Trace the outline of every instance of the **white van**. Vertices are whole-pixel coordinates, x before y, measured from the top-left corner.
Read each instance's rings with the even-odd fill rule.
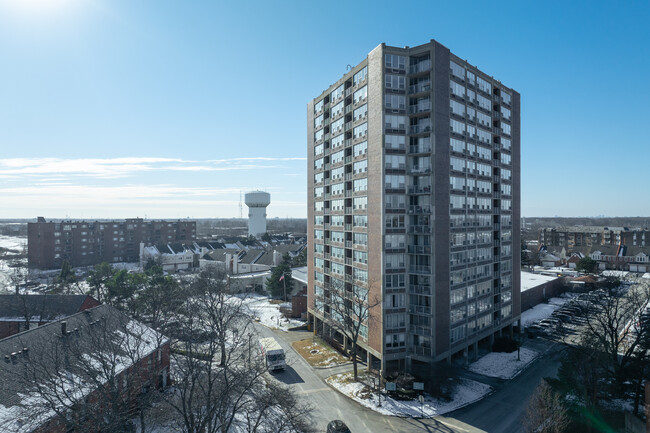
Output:
[[[279,370],[284,370],[286,366],[285,355],[284,350],[274,338],[269,337],[267,338],[262,338],[259,340],[261,352],[265,360],[267,368],[272,371]]]

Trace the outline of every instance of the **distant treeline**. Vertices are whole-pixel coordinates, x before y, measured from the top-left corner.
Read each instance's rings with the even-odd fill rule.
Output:
[[[27,237],[27,223],[4,223],[0,222],[0,235],[9,236]]]
[[[248,234],[248,219],[242,218],[231,218],[227,219],[215,218],[213,219],[197,219],[197,234],[199,237],[206,236],[239,236]],[[272,219],[267,219],[267,231],[271,234],[279,234],[288,232],[298,234],[305,234],[307,231],[307,222],[306,218],[274,218]]]
[[[522,218],[522,238],[525,240],[534,240],[539,238],[540,229],[545,228],[553,228],[567,226],[584,226],[607,227],[647,228],[650,228],[650,216],[646,217],[595,217],[591,218],[585,217],[530,217]]]

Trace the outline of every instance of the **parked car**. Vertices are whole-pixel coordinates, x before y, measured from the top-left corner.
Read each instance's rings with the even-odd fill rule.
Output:
[[[343,421],[339,420],[333,420],[328,424],[327,429],[327,433],[351,433],[350,429],[347,426]]]

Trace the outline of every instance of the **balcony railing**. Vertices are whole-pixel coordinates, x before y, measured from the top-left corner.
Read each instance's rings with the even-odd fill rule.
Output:
[[[410,305],[409,308],[409,312],[414,313],[420,314],[424,314],[426,315],[431,314],[431,307],[415,305]]]
[[[409,194],[423,194],[430,193],[431,191],[431,187],[430,185],[426,185],[424,186],[410,186],[408,189]]]
[[[417,166],[411,166],[408,170],[410,174],[423,174],[430,173],[431,171],[431,167],[429,166],[421,166],[423,167]]]
[[[410,85],[409,87],[409,91],[410,93],[414,93],[427,92],[431,90],[431,83],[430,81],[426,81],[415,85]]]
[[[408,245],[408,252],[412,254],[430,254],[431,252],[431,246],[412,245]]]
[[[413,134],[429,132],[431,131],[431,125],[429,124],[424,124],[422,125],[411,125],[410,128],[410,133]]]
[[[431,266],[423,265],[411,265],[409,269],[409,272],[413,273],[424,274],[431,274]]]
[[[419,294],[431,294],[431,288],[429,285],[425,285],[409,284],[409,289],[410,293]]]
[[[431,61],[432,60],[429,59],[421,61],[420,62],[414,65],[410,65],[409,69],[409,73],[412,74],[423,72],[427,71],[431,69]]]
[[[409,228],[409,233],[430,233],[431,231],[431,226],[427,225],[410,225]]]
[[[412,114],[430,111],[432,107],[432,105],[430,101],[419,102],[418,104],[409,106],[409,113]]]
[[[429,145],[411,145],[409,148],[409,153],[430,153],[431,151],[431,146]]]
[[[410,205],[409,208],[409,213],[414,214],[430,214],[431,212],[431,207],[428,205],[421,206],[417,205]]]

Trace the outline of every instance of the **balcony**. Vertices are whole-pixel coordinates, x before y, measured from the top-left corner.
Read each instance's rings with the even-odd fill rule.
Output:
[[[426,133],[431,131],[431,125],[429,124],[423,124],[421,125],[411,125],[409,130],[411,134],[413,134]]]
[[[413,254],[430,254],[431,252],[431,246],[412,245],[408,245],[408,253]]]
[[[426,153],[430,153],[431,151],[431,146],[429,145],[412,145],[410,146],[409,147],[409,153],[414,154]]]
[[[431,273],[431,266],[425,265],[411,265],[408,272],[412,273],[430,275]]]
[[[412,65],[410,65],[409,70],[409,74],[417,74],[423,72],[429,71],[431,69],[432,65],[431,61],[432,60],[429,59],[421,61],[419,63]]]
[[[410,205],[409,208],[408,213],[413,214],[430,214],[431,212],[431,207],[428,205],[421,206],[417,205]]]
[[[418,104],[409,106],[409,114],[414,114],[431,111],[432,105],[430,101],[419,102]]]
[[[432,314],[431,313],[431,307],[425,306],[414,305],[410,305],[409,308],[409,312],[412,313],[428,315]]]
[[[408,193],[411,194],[427,194],[431,193],[431,186],[429,185],[420,186],[414,185],[416,186],[410,186],[408,189]]]
[[[431,167],[429,166],[412,166],[408,169],[409,174],[424,174],[431,173]]]
[[[408,229],[409,233],[431,233],[431,226],[429,225],[410,225]]]
[[[431,287],[428,285],[409,284],[409,292],[415,294],[421,294],[430,295],[431,293]]]
[[[415,346],[411,348],[410,347],[410,352],[415,355],[426,357],[431,357],[431,348],[429,347],[419,346]]]
[[[414,94],[431,91],[431,83],[430,81],[426,81],[415,85],[410,85],[409,88],[409,93]]]

